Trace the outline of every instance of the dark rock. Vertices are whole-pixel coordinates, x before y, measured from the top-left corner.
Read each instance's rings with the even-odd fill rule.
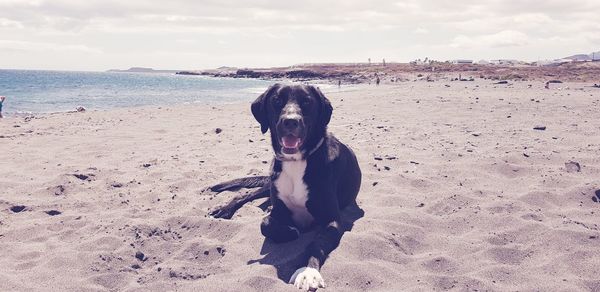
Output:
[[[135,255],[135,258],[141,261],[146,261],[147,259],[147,258],[141,251],[137,251]]]
[[[201,73],[188,71],[180,71],[175,73],[177,75],[201,75]]]
[[[26,206],[20,205],[16,205],[11,207],[10,208],[10,209],[12,212],[17,213],[21,212],[26,209]]]
[[[504,80],[496,82],[493,84],[508,84],[508,81]]]
[[[84,174],[74,174],[72,175],[81,180],[88,180],[89,178],[89,176]]]
[[[416,206],[418,207],[424,207],[425,204],[423,203],[421,203]]]
[[[147,168],[151,166],[151,164],[150,163],[146,163],[142,165],[144,168]]]
[[[220,128],[216,128],[215,131],[216,134],[220,134],[222,131],[222,129]]]
[[[142,267],[138,264],[134,264],[130,267],[132,268],[135,269],[139,269]]]
[[[119,188],[123,187],[123,184],[121,183],[115,183],[117,182],[111,184],[111,186],[115,188]]]
[[[60,215],[61,213],[60,211],[54,210],[48,210],[50,211],[45,211],[45,213],[51,216],[53,216]]]
[[[542,130],[540,131],[546,130],[546,126],[540,125],[538,126],[536,126],[532,129],[537,130]]]
[[[376,186],[378,183],[379,182],[374,182],[373,181],[372,186]]]

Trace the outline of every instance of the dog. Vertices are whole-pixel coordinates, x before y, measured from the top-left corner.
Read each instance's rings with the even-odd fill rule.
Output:
[[[325,287],[325,283],[320,273],[320,269],[330,252],[338,246],[344,231],[341,225],[341,211],[348,206],[352,205],[356,206],[356,198],[360,189],[362,174],[356,157],[351,149],[327,132],[327,126],[331,118],[333,109],[330,102],[318,88],[310,85],[291,85],[273,84],[251,104],[251,112],[260,125],[263,134],[270,130],[272,148],[275,156],[272,165],[270,176],[249,177],[232,180],[212,187],[211,190],[218,192],[243,188],[260,188],[255,192],[234,198],[230,203],[213,211],[211,215],[218,218],[229,218],[244,204],[255,199],[269,196],[272,208],[261,224],[261,234],[276,243],[288,242],[297,239],[301,233],[314,228],[318,229],[315,239],[307,247],[305,265],[296,270],[289,282],[302,290],[313,290]]]

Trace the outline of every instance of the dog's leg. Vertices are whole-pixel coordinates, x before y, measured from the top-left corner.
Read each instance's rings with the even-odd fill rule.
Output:
[[[277,243],[289,242],[298,238],[300,233],[298,229],[295,227],[291,218],[291,213],[280,199],[276,199],[273,205],[273,208],[270,214],[264,218],[261,224],[261,233],[266,237]]]
[[[261,188],[253,192],[235,197],[227,204],[223,206],[217,208],[211,211],[210,215],[216,218],[231,219],[235,212],[245,204],[254,200],[261,198],[265,198],[269,196],[270,192],[270,187],[268,184],[261,187]]]
[[[208,189],[214,192],[232,191],[237,190],[241,188],[252,188],[261,187],[269,184],[270,177],[266,176],[256,176],[252,177],[248,177],[240,178],[221,183],[213,186]]]
[[[322,230],[318,233],[314,241],[307,247],[306,251],[308,255],[308,261],[306,266],[298,269],[291,277],[289,283],[302,290],[313,290],[325,287],[325,283],[319,271],[329,254],[338,246],[343,233],[340,227],[340,221],[338,219],[332,221]]]

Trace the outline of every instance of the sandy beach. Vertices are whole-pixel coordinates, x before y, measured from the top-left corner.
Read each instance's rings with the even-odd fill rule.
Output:
[[[600,291],[600,90],[587,83],[552,84],[548,90],[540,80],[499,84],[479,79],[473,82],[402,82],[378,86],[362,84],[349,91],[328,93],[334,109],[329,130],[356,152],[364,177],[358,201],[365,214],[344,237],[321,270],[329,291]],[[230,221],[208,217],[209,210],[227,202],[235,193],[214,194],[205,187],[230,179],[250,175],[267,175],[272,156],[268,135],[263,135],[249,110],[249,102],[224,105],[186,105],[163,107],[145,107],[4,118],[0,123],[0,291],[297,291],[287,280],[296,267],[296,259],[314,234],[305,233],[299,241],[278,245],[265,241],[258,228],[265,213],[265,199],[244,206]]]

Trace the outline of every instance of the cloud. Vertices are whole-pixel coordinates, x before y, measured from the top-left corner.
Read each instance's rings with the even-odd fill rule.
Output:
[[[529,38],[526,34],[518,31],[506,30],[492,34],[486,35],[472,36],[460,35],[454,38],[450,46],[456,48],[495,48],[504,47],[523,46],[528,44]]]
[[[282,65],[311,60],[346,60],[343,58],[385,58],[390,60],[409,61],[421,54],[440,59],[452,58],[452,54],[466,53],[462,49],[469,48],[469,54],[484,55],[489,49],[512,58],[524,58],[530,55],[527,51],[535,49],[540,58],[558,58],[572,45],[574,51],[598,50],[600,1],[596,0],[469,0],[455,1],[433,0],[331,0],[326,2],[319,0],[290,1],[270,0],[173,0],[168,2],[155,0],[0,0],[0,34],[4,50],[29,50],[41,55],[42,51],[32,51],[31,47],[48,48],[49,53],[83,51],[105,54],[105,63],[111,60],[128,60],[123,56],[140,55],[157,50],[164,52],[197,51],[208,56],[221,56],[228,60],[240,60],[241,56],[256,56],[252,61],[272,64],[269,54],[292,58]],[[198,66],[210,62],[197,57]],[[170,60],[156,60],[163,65]],[[119,64],[106,64],[110,67],[119,67]],[[565,39],[572,40],[567,44],[560,41]]]
[[[0,40],[0,51],[21,52],[46,52],[50,51],[61,52],[77,52],[84,53],[99,54],[103,52],[98,49],[93,48],[83,45],[71,45],[51,43],[34,42],[13,40]]]

